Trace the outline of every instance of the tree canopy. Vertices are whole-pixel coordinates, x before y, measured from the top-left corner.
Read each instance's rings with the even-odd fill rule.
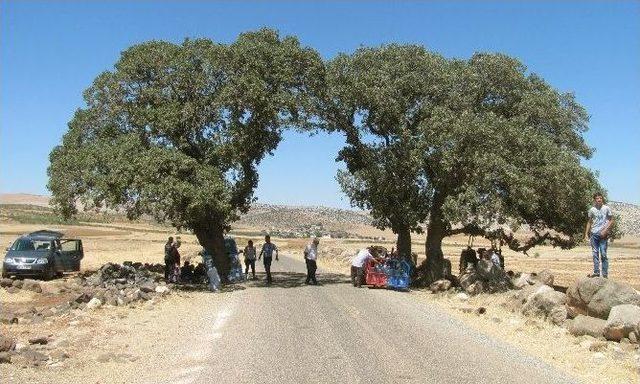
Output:
[[[216,264],[224,271],[228,268],[222,241],[223,230],[249,208],[258,179],[256,168],[265,155],[272,153],[280,141],[282,130],[288,128],[305,129],[309,127],[316,90],[323,88],[324,65],[316,51],[302,46],[295,37],[281,38],[275,30],[263,30],[241,34],[235,42],[225,45],[205,39],[186,40],[181,44],[153,41],[133,46],[124,51],[112,70],[101,73],[83,95],[87,106],[76,111],[62,142],[50,153],[49,188],[53,194],[53,202],[65,216],[75,214],[78,200],[88,206],[124,208],[131,219],[147,213],[181,228],[192,229],[203,246],[216,257]]]
[[[432,280],[442,275],[443,257],[441,247],[443,237],[457,233],[481,235],[502,240],[513,249],[523,251],[543,242],[570,248],[580,239],[591,194],[600,188],[593,173],[580,163],[592,154],[582,135],[587,129],[588,115],[571,94],[558,92],[537,75],[527,73],[526,68],[517,60],[502,54],[476,54],[468,60],[445,59],[419,46],[386,45],[378,48],[361,48],[351,55],[340,55],[328,64],[329,101],[323,113],[329,125],[344,133],[348,144],[338,157],[347,163],[350,176],[339,176],[354,205],[370,207],[380,226],[394,228],[393,222],[402,222],[413,231],[421,221],[427,221],[426,268]],[[529,230],[530,238],[520,239],[512,231],[524,227]]]
[[[293,128],[301,130],[322,128],[344,134],[347,142],[337,158],[348,166],[337,178],[354,205],[371,211],[378,228],[390,228],[397,234],[400,253],[410,252],[410,233],[422,231],[421,223],[427,222],[426,269],[431,280],[442,275],[442,238],[459,232],[500,240],[520,252],[543,242],[564,247],[573,247],[580,238],[592,192],[600,189],[594,174],[580,163],[592,154],[583,137],[589,117],[571,93],[560,93],[517,60],[502,54],[477,53],[467,60],[448,59],[421,46],[392,44],[374,48],[364,47],[324,62],[312,48],[302,47],[295,37],[280,37],[276,31],[265,29],[241,34],[235,42],[225,45],[205,39],[186,40],[181,44],[153,41],[133,46],[122,53],[113,70],[100,74],[83,94],[87,105],[76,112],[62,141],[50,154],[49,185],[55,205],[66,217],[75,214],[78,201],[87,206],[125,209],[131,219],[147,213],[181,228],[191,229],[224,273],[229,268],[223,245],[223,231],[250,207],[258,180],[257,165],[278,146],[283,129]],[[527,228],[528,239],[513,235],[518,228]]]

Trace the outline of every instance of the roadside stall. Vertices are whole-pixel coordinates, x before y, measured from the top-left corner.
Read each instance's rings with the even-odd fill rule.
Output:
[[[370,286],[375,287],[380,287],[399,290],[408,290],[410,284],[411,264],[405,260],[399,259],[392,254],[390,255],[385,252],[375,252],[379,255],[385,255],[385,257],[378,257],[376,262],[372,260],[367,263],[365,270],[365,283]]]

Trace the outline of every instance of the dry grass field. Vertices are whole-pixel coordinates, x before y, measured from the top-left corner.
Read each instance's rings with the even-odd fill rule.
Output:
[[[82,263],[82,270],[93,270],[108,262],[136,261],[160,264],[163,260],[163,245],[168,236],[181,236],[183,243],[181,250],[182,258],[192,258],[195,262],[199,261],[197,254],[201,248],[194,236],[188,233],[178,233],[167,227],[145,223],[118,222],[114,223],[83,223],[76,225],[57,225],[23,224],[4,221],[0,223],[0,245],[7,248],[18,235],[45,228],[60,230],[70,237],[83,239],[85,258]],[[556,284],[566,286],[590,272],[592,267],[590,248],[585,245],[569,250],[542,246],[532,249],[528,256],[523,254],[504,249],[506,268],[517,272],[534,272],[549,268],[556,277]],[[611,244],[609,252],[610,264],[610,278],[627,282],[640,290],[640,237],[626,237]],[[390,240],[380,241],[357,239],[321,239],[321,252],[326,258],[323,263],[330,263],[337,267],[344,265],[343,261],[335,259],[336,254],[350,252],[354,254],[358,249],[373,244],[382,245],[390,249],[394,246],[392,234],[369,228],[356,228],[351,231],[356,231],[364,236],[382,236]],[[456,271],[460,252],[467,243],[467,238],[461,236],[446,239],[443,251],[446,257],[451,260],[454,272]],[[252,239],[259,246],[263,241],[260,232],[262,228],[239,227],[230,233],[237,239],[238,247],[244,247],[248,239]],[[273,241],[285,252],[302,255],[302,250],[309,239],[286,239],[274,238]],[[413,249],[419,256],[419,260],[424,259],[424,236],[414,236]],[[473,247],[489,247],[489,243],[478,239]]]
[[[188,233],[178,233],[170,227],[154,223],[150,220],[131,222],[116,214],[83,214],[70,224],[63,224],[48,206],[49,198],[45,196],[22,194],[1,194],[0,199],[0,246],[7,247],[18,235],[45,228],[62,230],[67,236],[83,239],[85,258],[82,264],[82,270],[93,270],[108,262],[136,261],[154,263],[163,263],[163,245],[168,236],[180,235],[183,241],[181,256],[199,261],[197,254],[201,248],[194,236]],[[395,236],[390,230],[382,231],[367,225],[367,216],[360,212],[316,207],[287,207],[264,205],[258,205],[233,226],[232,234],[237,240],[239,247],[244,247],[250,238],[259,246],[263,241],[263,233],[285,231],[299,233],[318,228],[323,233],[340,232],[350,234],[347,238],[321,238],[322,264],[347,271],[346,258],[361,248],[374,244],[390,248],[394,247]],[[507,269],[516,272],[536,272],[546,268],[554,272],[557,285],[566,286],[592,271],[591,251],[587,243],[570,250],[542,246],[531,249],[528,255],[503,249]],[[629,283],[640,290],[640,235],[630,235],[617,240],[609,246],[610,278]],[[465,235],[446,238],[443,247],[444,255],[451,261],[454,273],[457,269],[461,250],[467,246],[468,239]],[[300,255],[309,238],[280,238],[272,236],[275,243],[285,252]],[[423,260],[425,236],[413,234],[412,248],[419,256],[419,260]],[[635,206],[629,204],[624,212],[627,228],[633,229],[636,222]],[[488,247],[491,243],[482,239],[475,239],[474,247]]]

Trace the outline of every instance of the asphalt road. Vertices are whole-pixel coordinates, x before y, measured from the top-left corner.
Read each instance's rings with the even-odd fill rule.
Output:
[[[511,383],[570,383],[574,380],[509,345],[480,334],[428,303],[417,300],[406,293],[379,289],[353,288],[345,275],[319,274],[320,286],[304,286],[305,267],[302,261],[282,256],[280,261],[273,263],[274,283],[268,288],[262,280],[252,281],[236,288],[215,315],[213,324],[204,320],[203,327],[210,328],[211,338],[207,341],[206,356],[200,366],[186,372],[176,384],[213,382],[234,383]],[[258,262],[258,271],[263,272],[263,266]]]

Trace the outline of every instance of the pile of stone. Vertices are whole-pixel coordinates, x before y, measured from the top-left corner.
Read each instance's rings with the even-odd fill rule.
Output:
[[[638,343],[640,332],[640,294],[628,284],[598,277],[594,278],[583,278],[579,280],[567,290],[566,294],[553,289],[553,275],[547,270],[537,275],[531,274],[523,274],[514,279],[514,287],[519,290],[512,294],[510,304],[514,310],[520,310],[524,315],[542,317],[557,325],[564,325],[571,335],[578,336],[587,335],[598,339],[628,343]]]
[[[154,303],[156,299],[169,293],[171,289],[163,280],[164,265],[158,264],[146,264],[125,262],[124,264],[107,263],[95,272],[88,272],[68,279],[49,282],[41,282],[34,280],[4,279],[0,280],[0,286],[5,288],[9,292],[15,292],[21,290],[27,290],[45,295],[65,295],[69,300],[55,306],[47,308],[27,308],[11,314],[5,308],[0,313],[0,323],[8,324],[19,323],[39,323],[52,316],[58,316],[66,314],[73,310],[94,310],[104,305],[113,306],[123,306],[146,302]]]
[[[114,306],[121,306],[137,302],[151,300],[156,296],[168,293],[170,289],[163,281],[163,276],[159,273],[165,270],[162,264],[146,264],[125,262],[124,264],[107,263],[96,272],[84,275],[74,280],[77,285],[81,287],[81,293],[70,303],[72,307],[78,307],[92,309],[96,309],[104,304]]]
[[[22,343],[9,336],[0,335],[0,364],[5,364],[10,363],[24,367],[48,365],[58,365],[71,356],[65,350],[69,343],[66,339],[56,339],[49,335],[45,335],[33,337]]]
[[[455,281],[443,279],[432,283],[429,288],[433,293],[444,292],[455,287],[456,283],[465,291],[456,296],[465,302],[469,297],[482,292],[490,293],[508,291],[505,306],[526,316],[542,318],[556,325],[564,326],[570,334],[577,336],[590,336],[603,342],[610,341],[634,344],[638,344],[640,337],[640,293],[627,284],[603,278],[582,278],[564,292],[557,290],[554,284],[554,277],[550,270],[544,270],[538,273],[523,273],[511,276],[488,261],[481,259],[475,267],[471,266]]]
[[[538,273],[522,273],[512,278],[512,285],[516,291],[512,293],[509,301],[509,305],[513,311],[518,310],[524,315],[529,316],[541,317],[557,325],[562,325],[569,316],[569,309],[567,306],[567,297],[565,293],[555,290],[553,285],[554,277],[552,273],[548,270],[544,270]]]
[[[43,291],[41,284],[38,281],[30,279],[21,280],[8,278],[2,278],[0,281],[0,287],[4,288],[10,293],[15,293],[22,289],[38,293],[42,293]]]

